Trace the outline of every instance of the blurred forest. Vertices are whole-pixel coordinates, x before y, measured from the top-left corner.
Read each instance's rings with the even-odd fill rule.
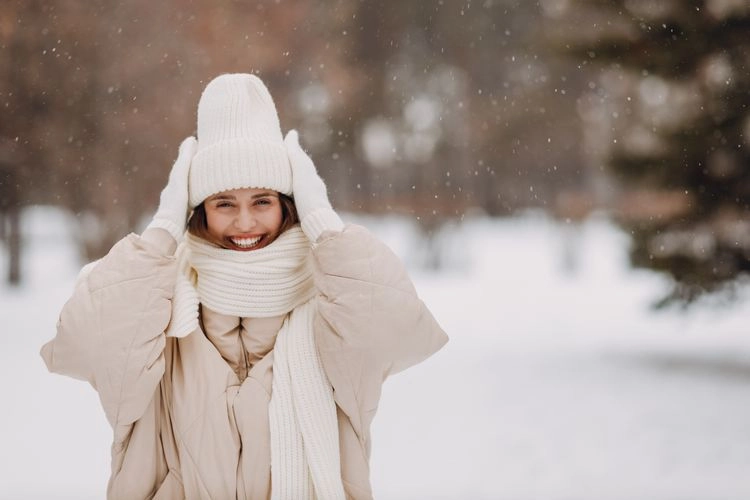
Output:
[[[750,4],[747,0],[677,1],[652,2],[644,0],[579,0],[563,11],[547,34],[577,61],[587,57],[599,69],[595,83],[582,101],[585,136],[595,161],[604,164],[619,186],[630,194],[623,199],[614,214],[633,236],[631,259],[636,266],[667,272],[674,278],[675,286],[660,304],[689,303],[707,292],[723,291],[731,297],[739,278],[744,278],[750,267]],[[585,18],[584,30],[568,29]]]
[[[633,264],[671,273],[676,284],[670,300],[690,301],[704,291],[723,289],[748,268],[750,172],[748,161],[750,66],[750,2],[743,0],[550,0],[418,1],[217,0],[213,2],[124,0],[69,1],[5,0],[0,6],[0,212],[0,234],[11,248],[22,248],[16,236],[18,211],[28,204],[54,204],[70,210],[78,220],[77,235],[85,259],[97,258],[128,231],[140,229],[153,212],[181,139],[194,133],[197,102],[204,85],[221,72],[255,72],[267,83],[276,101],[284,131],[296,127],[328,186],[334,207],[352,212],[408,214],[434,249],[427,265],[441,265],[438,236],[473,213],[501,216],[538,206],[573,224],[595,209],[607,210],[633,235]]]

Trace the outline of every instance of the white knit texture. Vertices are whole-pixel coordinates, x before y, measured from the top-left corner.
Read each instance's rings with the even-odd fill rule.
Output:
[[[343,222],[336,212],[329,208],[320,208],[307,215],[301,222],[301,226],[303,231],[313,243],[317,242],[320,236],[324,231],[329,230],[340,232],[344,226]]]
[[[178,264],[178,275],[176,279],[172,301],[171,316],[170,321],[165,333],[170,337],[184,337],[195,331],[199,326],[199,301],[195,286],[195,275],[191,270],[188,258],[190,252],[184,240],[177,248],[175,254]]]
[[[197,274],[196,288],[200,302],[218,313],[243,317],[270,317],[286,313],[312,297],[315,292],[312,276],[312,267],[309,241],[299,227],[295,226],[286,231],[268,246],[257,250],[243,252],[215,247],[201,239],[188,234],[186,241],[190,251],[189,258],[190,264]]]
[[[315,293],[310,270],[309,254],[310,242],[302,234],[299,227],[292,227],[269,246],[253,252],[239,252],[219,249],[188,234],[174,253],[179,265],[172,303],[172,315],[166,333],[169,337],[183,337],[193,332],[198,326],[199,305],[201,301],[217,312],[244,317],[272,316],[287,313],[295,306],[309,299]],[[193,263],[203,268],[204,281],[214,284],[203,289],[203,298],[199,298],[197,287],[199,273]],[[241,259],[240,272],[236,272],[237,263],[232,261],[226,266],[227,259],[237,259],[243,256],[253,258]],[[216,296],[213,292],[214,288],[219,292]],[[213,280],[212,273],[219,276]],[[224,284],[214,282],[223,280]],[[291,283],[299,286],[287,286]],[[262,271],[271,269],[268,273]]]
[[[345,495],[341,475],[338,429],[336,411],[332,388],[323,370],[313,337],[313,320],[316,312],[314,299],[294,309],[285,321],[278,335],[274,349],[273,381],[272,396],[269,406],[269,417],[271,436],[272,500],[345,500]]]
[[[189,182],[190,206],[195,207],[209,196],[227,190],[243,188],[267,188],[286,194],[292,194],[292,178],[291,169],[282,136],[278,117],[274,103],[266,87],[258,77],[248,74],[225,74],[214,79],[206,87],[199,102],[197,131],[198,141],[198,150],[191,164]]]

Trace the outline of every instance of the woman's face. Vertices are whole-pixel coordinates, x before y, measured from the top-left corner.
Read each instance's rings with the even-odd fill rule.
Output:
[[[282,210],[278,192],[267,189],[244,188],[221,192],[208,198],[204,201],[208,231],[211,236],[225,248],[240,251],[250,251],[265,247],[274,241],[279,235],[282,222]]]

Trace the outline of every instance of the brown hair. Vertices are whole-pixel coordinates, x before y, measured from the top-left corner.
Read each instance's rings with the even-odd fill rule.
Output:
[[[187,229],[190,234],[205,240],[220,247],[224,247],[223,243],[215,238],[209,233],[206,213],[204,202],[196,206],[187,224]],[[278,193],[278,198],[280,202],[282,213],[282,221],[279,230],[279,234],[281,234],[299,222],[299,218],[297,212],[293,199],[289,196],[282,193]]]

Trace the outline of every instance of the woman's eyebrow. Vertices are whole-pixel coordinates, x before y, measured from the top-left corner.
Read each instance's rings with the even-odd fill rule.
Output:
[[[220,200],[234,200],[237,198],[236,197],[232,195],[222,194],[218,194],[209,198],[209,201]]]
[[[270,192],[265,192],[257,194],[252,196],[252,199],[256,199],[262,197],[267,197],[269,196],[274,197],[278,197],[277,193],[268,191]]]

